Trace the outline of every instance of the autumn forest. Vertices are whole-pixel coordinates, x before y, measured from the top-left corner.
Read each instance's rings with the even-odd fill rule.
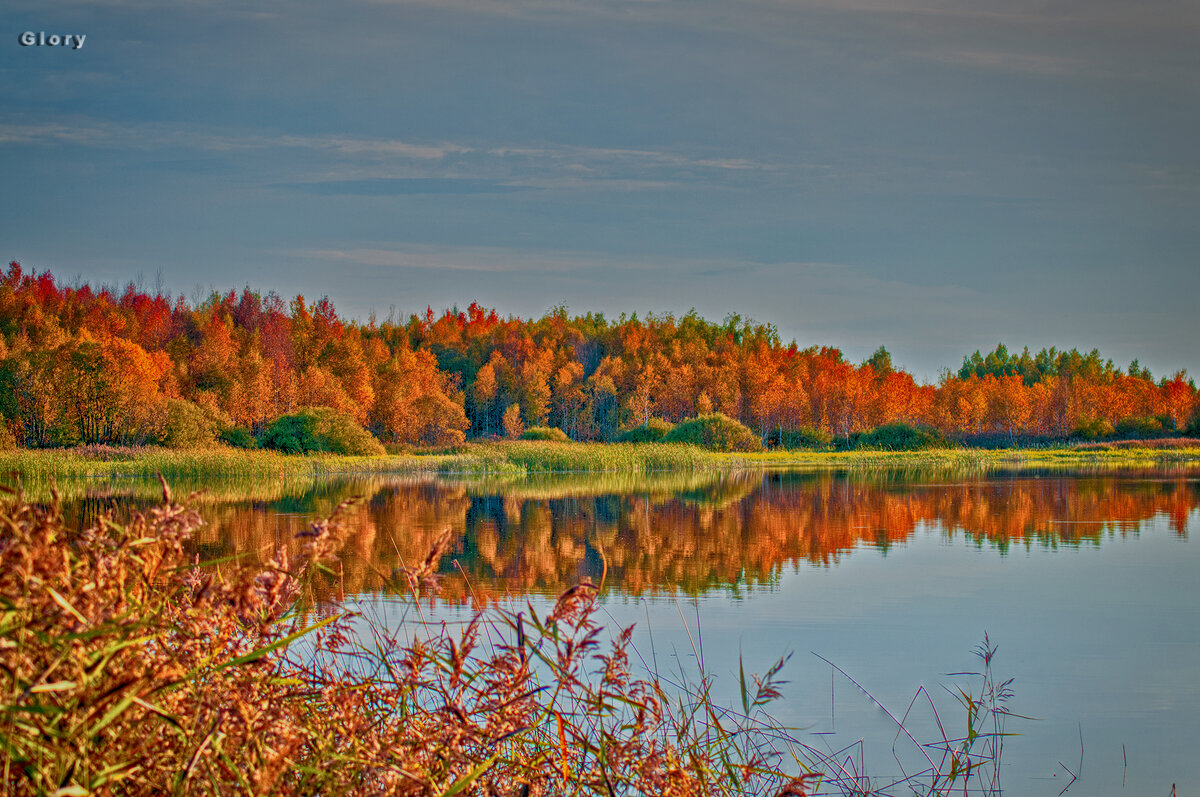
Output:
[[[732,315],[716,324],[695,315],[570,315],[561,307],[536,320],[505,317],[480,305],[366,323],[340,318],[328,298],[312,302],[243,290],[192,302],[129,285],[123,291],[60,283],[48,272],[28,271],[13,261],[0,283],[0,433],[12,446],[47,447],[81,444],[170,444],[169,419],[180,414],[202,416],[250,441],[278,417],[309,407],[328,407],[351,418],[384,443],[445,446],[473,438],[516,435],[533,425],[555,427],[576,441],[606,441],[657,418],[671,423],[717,411],[744,423],[770,445],[794,439],[834,441],[896,422],[927,428],[952,440],[1005,444],[1072,437],[1095,438],[1195,432],[1200,404],[1195,385],[1183,371],[1157,380],[1136,362],[1119,368],[1096,351],[1009,352],[1002,344],[986,355],[976,351],[934,384],[921,384],[894,364],[883,346],[863,363],[849,362],[838,348],[787,345],[773,326]]]

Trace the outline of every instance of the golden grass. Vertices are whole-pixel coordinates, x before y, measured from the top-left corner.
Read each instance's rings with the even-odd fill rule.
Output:
[[[58,450],[12,450],[0,452],[0,472],[17,472],[27,483],[59,478],[165,476],[199,479],[233,476],[268,478],[301,478],[317,476],[414,473],[436,473],[446,475],[519,475],[543,473],[645,472],[732,469],[862,467],[978,467],[995,466],[1200,464],[1200,447],[1104,446],[1067,446],[1037,449],[997,449],[953,448],[908,452],[872,451],[777,451],[749,453],[717,453],[686,445],[663,443],[565,443],[541,441],[513,441],[462,445],[450,453],[405,454],[365,457],[320,454],[292,455],[269,451],[219,448],[179,450],[151,447],[92,447]]]

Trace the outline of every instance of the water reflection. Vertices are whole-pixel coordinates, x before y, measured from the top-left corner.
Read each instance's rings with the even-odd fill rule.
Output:
[[[332,591],[354,594],[381,590],[395,569],[421,560],[443,529],[452,530],[454,542],[443,564],[443,598],[457,601],[473,590],[477,595],[554,593],[588,576],[628,595],[677,589],[694,594],[720,589],[740,593],[777,584],[784,568],[801,561],[828,566],[862,545],[886,550],[929,528],[953,538],[961,535],[1004,554],[1014,547],[1100,545],[1106,537],[1135,533],[1147,519],[1165,515],[1174,534],[1187,536],[1188,514],[1200,504],[1200,482],[1193,475],[1156,472],[1064,475],[1059,472],[994,474],[968,479],[889,473],[736,473],[582,476],[501,481],[382,478],[329,481],[258,497],[254,484],[218,489],[196,498],[208,523],[196,539],[203,559],[240,553],[263,558],[281,546],[295,546],[294,535],[346,498],[358,495],[366,500],[349,510],[341,575],[324,586]],[[95,491],[67,507],[81,524],[99,513],[150,506],[154,488],[143,485],[132,491]]]

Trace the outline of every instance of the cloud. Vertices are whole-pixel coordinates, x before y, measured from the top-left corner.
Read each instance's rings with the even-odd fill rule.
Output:
[[[930,51],[909,53],[914,57],[949,65],[988,70],[995,70],[1043,76],[1066,76],[1085,72],[1096,75],[1095,67],[1089,62],[1079,58],[1061,56],[985,50],[941,49]]]
[[[325,149],[348,155],[364,154],[394,156],[418,160],[438,160],[452,154],[460,154],[470,152],[472,148],[453,144],[417,144],[391,139],[356,138],[347,136],[327,136],[321,137],[285,136],[275,139],[280,146],[289,146],[312,149]]]
[[[0,125],[0,144],[71,144],[108,148],[146,148],[175,147],[218,152],[287,148],[323,151],[348,155],[381,155],[421,161],[438,160],[450,155],[469,152],[471,148],[453,144],[416,144],[400,140],[335,135],[321,136],[238,134],[210,132],[155,123],[124,125],[92,120],[31,124],[9,123]]]
[[[485,247],[398,246],[386,248],[359,247],[347,248],[320,248],[284,250],[278,254],[310,260],[351,263],[378,268],[476,272],[500,274],[534,273],[538,274],[561,273],[595,270],[659,271],[682,266],[684,262],[645,258],[624,259],[598,252],[535,250],[501,247]]]
[[[47,124],[0,124],[0,145],[62,143],[92,146],[110,146],[114,136],[113,128],[90,126],[76,126],[65,124]]]
[[[273,187],[287,188],[317,195],[393,196],[431,194],[439,195],[458,194],[486,194],[509,193],[528,189],[524,186],[510,185],[496,181],[448,178],[375,178],[367,179],[275,184]]]
[[[278,135],[207,130],[159,123],[121,124],[91,119],[69,119],[64,121],[35,123],[0,123],[0,146],[71,146],[130,151],[168,150],[233,156],[254,152],[256,160],[241,165],[251,175],[265,162],[260,156],[303,150],[325,157],[287,163],[286,181],[277,172],[269,185],[322,195],[389,196],[393,195],[509,193],[532,189],[643,191],[702,185],[729,185],[774,174],[814,174],[830,167],[797,162],[782,164],[708,151],[691,152],[611,147],[591,147],[556,143],[479,145],[474,143],[409,141],[338,134],[316,135]]]

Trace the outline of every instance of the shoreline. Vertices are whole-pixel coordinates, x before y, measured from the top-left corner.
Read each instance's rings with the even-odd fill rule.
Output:
[[[552,473],[639,473],[694,471],[962,468],[990,470],[994,468],[1200,466],[1200,447],[1073,447],[992,449],[956,448],[915,451],[779,451],[748,453],[713,452],[686,445],[654,443],[557,443],[518,441],[469,444],[447,453],[392,454],[375,457],[311,454],[291,455],[272,451],[218,448],[184,450],[160,448],[98,448],[43,450],[12,450],[0,452],[0,473],[16,475],[25,484],[65,479],[164,477],[190,479],[262,478],[281,479],[368,475],[474,476],[483,475],[523,476]]]

